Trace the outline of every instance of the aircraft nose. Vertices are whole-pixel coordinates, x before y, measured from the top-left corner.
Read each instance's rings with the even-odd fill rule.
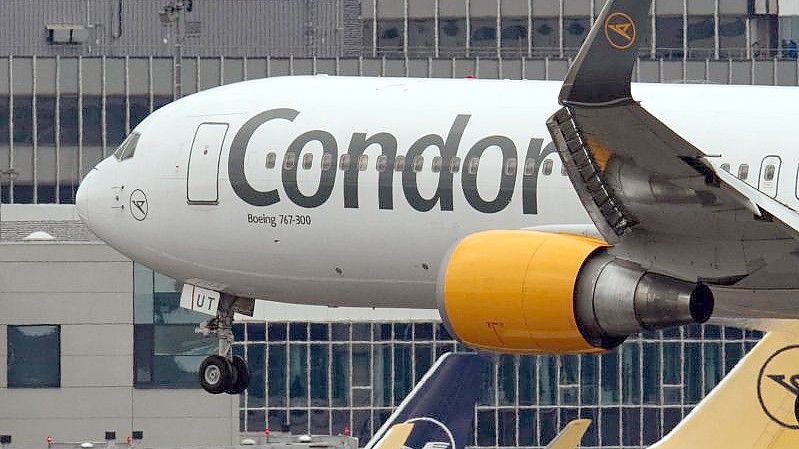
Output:
[[[86,175],[80,185],[76,194],[76,206],[78,214],[82,221],[87,225],[89,224],[89,201],[90,193],[89,191],[92,187],[92,179],[95,175],[96,167]]]

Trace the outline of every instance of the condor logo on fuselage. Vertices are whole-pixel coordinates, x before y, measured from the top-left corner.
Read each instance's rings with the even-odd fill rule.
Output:
[[[387,131],[370,135],[354,131],[346,151],[352,161],[356,161],[373,145],[379,146],[388,168],[379,172],[377,190],[379,209],[394,210],[394,175],[401,176],[403,193],[408,204],[417,211],[426,212],[438,207],[442,211],[453,211],[454,170],[438,169],[438,183],[434,194],[426,197],[420,192],[417,169],[393,170],[399,151],[397,138]],[[512,200],[518,172],[518,148],[510,138],[498,135],[483,137],[471,146],[463,161],[479,160],[487,149],[494,147],[501,150],[503,164],[497,167],[500,171],[499,191],[494,198],[484,198],[478,190],[476,170],[462,170],[460,177],[462,190],[468,204],[476,210],[485,213],[496,213],[505,209]],[[245,174],[246,151],[253,135],[260,126],[273,120],[294,121],[301,113],[296,110],[283,108],[265,111],[248,120],[239,130],[232,142],[228,162],[228,173],[232,188],[238,197],[250,205],[262,207],[273,205],[281,201],[278,189],[263,191],[255,189],[248,181]],[[456,116],[447,136],[431,134],[420,137],[408,149],[404,156],[406,161],[413,161],[430,147],[438,147],[442,167],[449,167],[457,156],[463,134],[472,116],[463,114]],[[300,192],[297,180],[297,164],[282,165],[282,183],[287,196],[296,205],[307,208],[314,208],[322,205],[329,199],[335,187],[337,172],[334,162],[329,168],[321,170],[317,191],[310,195]],[[524,161],[533,161],[535,167],[522,167],[523,214],[537,214],[537,191],[538,165],[548,155],[555,152],[554,144],[542,149],[543,139],[531,138]],[[339,156],[339,144],[330,132],[318,128],[300,134],[289,145],[286,152],[297,160],[307,145],[314,142],[330,160],[337,161]],[[359,168],[354,164],[343,173],[344,208],[359,208]]]

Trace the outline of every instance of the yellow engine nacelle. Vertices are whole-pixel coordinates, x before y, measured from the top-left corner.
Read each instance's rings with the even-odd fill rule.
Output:
[[[625,261],[619,261],[606,253],[606,242],[578,236],[519,230],[482,232],[468,236],[456,244],[445,259],[439,273],[438,290],[439,311],[450,332],[463,343],[474,348],[509,353],[591,353],[602,352],[621,344],[631,333],[707,320],[712,312],[713,299],[709,289],[702,284],[692,283],[645,271]]]

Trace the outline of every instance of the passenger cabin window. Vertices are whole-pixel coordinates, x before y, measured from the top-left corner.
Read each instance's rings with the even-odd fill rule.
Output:
[[[421,156],[415,156],[413,160],[413,171],[418,173],[422,171],[424,163],[424,158]]]
[[[388,167],[388,156],[384,155],[381,155],[377,157],[376,163],[376,167],[377,171],[382,173],[386,171]]]
[[[468,173],[472,175],[476,175],[479,169],[479,158],[474,157],[469,160],[468,165]]]
[[[140,137],[140,134],[136,132],[132,132],[113,153],[116,159],[120,161],[131,158],[133,157]]]
[[[739,167],[738,174],[738,178],[742,180],[747,180],[749,172],[749,165],[747,164],[741,164]]]
[[[265,167],[268,169],[272,169],[275,167],[276,163],[276,158],[277,156],[275,152],[271,152],[267,154],[266,158]]]
[[[767,165],[765,169],[764,176],[764,181],[768,182],[774,180],[776,171],[776,166],[774,165]]]
[[[340,157],[339,166],[340,171],[345,171],[349,170],[351,162],[351,158],[350,154],[342,154]]]
[[[294,169],[296,162],[296,153],[291,152],[287,152],[284,159],[284,169],[286,170],[290,170]]]
[[[729,173],[730,171],[730,165],[729,163],[725,163],[721,165],[721,169]]]
[[[438,156],[437,156],[433,158],[432,165],[432,170],[434,173],[438,173],[441,171],[442,165],[442,157]]]
[[[303,169],[307,170],[311,169],[313,162],[313,155],[312,153],[308,153],[303,156]]]
[[[406,156],[402,155],[398,155],[395,159],[395,163],[394,170],[397,172],[401,172],[405,170],[406,162]]]
[[[526,160],[524,170],[524,175],[527,176],[531,176],[534,174],[536,166],[536,159],[530,158]]]
[[[368,167],[368,155],[363,155],[359,156],[358,167],[359,171],[366,171]]]
[[[457,173],[460,171],[461,159],[458,157],[454,157],[450,162],[450,167],[449,169],[451,173]]]
[[[513,158],[511,158],[507,160],[505,164],[504,171],[507,176],[511,176],[515,175],[517,168],[517,159]]]
[[[553,168],[553,161],[550,159],[548,159],[544,161],[543,166],[543,173],[545,176],[549,176],[552,174]]]
[[[321,167],[323,171],[327,171],[331,169],[332,168],[333,160],[333,155],[330,153],[324,153],[322,158]]]

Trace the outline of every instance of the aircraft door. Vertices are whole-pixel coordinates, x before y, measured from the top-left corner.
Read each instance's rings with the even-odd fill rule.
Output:
[[[190,204],[216,204],[218,200],[218,187],[219,165],[223,145],[228,128],[228,124],[222,123],[202,123],[197,129],[192,143],[187,173],[187,199]]]
[[[760,175],[758,189],[762,192],[774,198],[777,196],[778,190],[779,179],[781,160],[778,156],[766,156],[761,163]]]

